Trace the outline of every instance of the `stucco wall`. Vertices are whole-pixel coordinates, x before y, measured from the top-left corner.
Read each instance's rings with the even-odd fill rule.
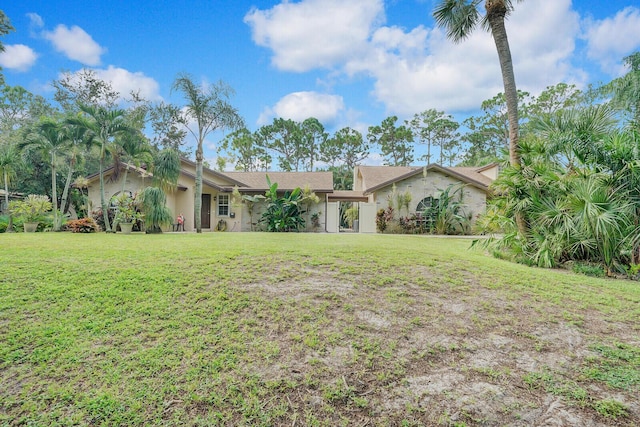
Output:
[[[438,198],[442,192],[450,185],[457,185],[461,182],[456,178],[434,171],[428,171],[426,178],[421,174],[396,183],[396,191],[403,193],[409,190],[412,196],[412,198],[409,209],[409,213],[415,213],[417,207],[421,200],[427,197]],[[463,201],[466,207],[465,211],[472,214],[472,219],[474,222],[478,214],[484,212],[486,205],[486,192],[470,185],[466,185],[464,189]],[[374,193],[372,201],[376,203],[378,209],[386,209],[388,206],[388,197],[393,191],[393,186],[390,185]],[[402,212],[402,215],[407,215],[407,212]]]
[[[232,210],[236,212],[236,219],[240,221],[240,229],[237,231],[259,231],[264,229],[263,225],[259,223],[261,217],[266,207],[266,201],[255,203],[253,210],[253,220],[251,220],[251,216],[249,213],[248,204],[244,202],[234,206]],[[320,199],[319,203],[311,205],[308,214],[304,214],[304,216],[306,227],[303,231],[312,232],[316,231],[317,232],[325,230],[326,212],[326,195],[323,194],[318,195]],[[316,212],[320,212],[320,226],[316,229],[314,229],[311,223],[311,215]],[[253,221],[253,227],[250,225]],[[240,214],[238,219],[238,213]]]

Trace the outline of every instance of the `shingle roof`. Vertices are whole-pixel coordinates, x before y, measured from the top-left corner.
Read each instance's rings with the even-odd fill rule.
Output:
[[[278,190],[292,190],[298,187],[303,188],[308,185],[314,192],[333,192],[333,176],[331,172],[266,172],[221,172],[221,174],[227,176],[231,179],[244,183],[245,187],[239,186],[240,191],[245,191],[249,190],[256,191],[263,191],[268,190],[266,176],[268,175],[271,182],[278,183]]]
[[[484,168],[470,167],[452,167],[448,169],[450,169],[456,172],[469,178],[482,183],[488,186],[494,181],[492,179],[478,172]]]
[[[423,172],[424,168],[426,167],[427,171],[432,170],[451,175],[456,177],[462,181],[475,186],[486,191],[493,180],[479,173],[483,168],[472,167],[470,168],[462,167],[458,168],[454,167],[448,168],[440,166],[436,164],[430,164],[424,167],[401,167],[379,166],[361,166],[359,167],[363,180],[363,190],[365,194],[370,193],[399,181]]]

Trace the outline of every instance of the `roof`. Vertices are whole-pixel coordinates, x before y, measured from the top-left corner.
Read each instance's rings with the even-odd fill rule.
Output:
[[[360,166],[359,168],[363,183],[363,190],[364,194],[369,194],[394,183],[423,173],[423,171],[436,171],[456,178],[468,184],[486,191],[493,180],[479,173],[486,167],[454,167],[448,168],[440,166],[436,164],[430,164],[426,166],[404,166],[400,167],[396,166]]]
[[[268,175],[271,183],[278,183],[278,190],[292,190],[298,187],[303,188],[308,185],[313,191],[321,193],[333,191],[333,174],[329,172],[263,172],[221,172],[221,174],[241,183],[245,185],[239,185],[239,191],[264,191],[268,190],[266,176]]]
[[[493,181],[492,179],[480,173],[482,171],[488,168],[484,167],[482,168],[470,167],[453,167],[448,169],[450,169],[473,180],[477,181],[482,183],[488,187]]]

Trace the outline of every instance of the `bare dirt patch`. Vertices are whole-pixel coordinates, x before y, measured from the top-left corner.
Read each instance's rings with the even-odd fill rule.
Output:
[[[280,300],[282,327],[271,337],[280,347],[279,355],[268,363],[256,362],[252,369],[266,380],[296,379],[291,389],[283,389],[278,398],[287,401],[288,413],[304,413],[309,408],[338,424],[353,425],[376,425],[599,426],[640,424],[637,389],[616,389],[582,375],[588,361],[598,357],[593,348],[594,344],[611,342],[605,332],[626,328],[630,337],[637,336],[629,324],[608,322],[601,313],[581,311],[547,303],[524,294],[517,295],[482,285],[481,281],[462,274],[460,280],[429,282],[427,268],[422,269],[420,281],[383,284],[364,275],[343,274],[306,268],[298,279],[275,282],[253,282],[237,287],[254,290],[266,298]],[[596,410],[596,402],[614,400],[624,405],[624,416],[611,417]]]

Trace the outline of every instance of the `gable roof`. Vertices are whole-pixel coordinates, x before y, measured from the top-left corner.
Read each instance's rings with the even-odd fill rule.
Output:
[[[333,191],[333,174],[329,172],[233,172],[222,172],[203,167],[203,184],[222,192],[231,192],[235,186],[242,192],[256,191],[262,192],[268,190],[266,178],[268,174],[272,183],[278,182],[278,189],[284,191],[290,191],[298,187],[303,188],[308,185],[315,193],[329,193]],[[130,171],[137,173],[144,178],[150,178],[154,175],[144,168],[121,163],[121,170],[128,165]],[[195,174],[181,166],[181,174],[195,180]],[[195,167],[197,163],[185,158],[181,158],[182,163]],[[95,173],[86,177],[90,181],[96,180],[100,173]],[[103,171],[107,176],[113,172],[115,166],[111,166]],[[225,183],[217,183],[208,178],[218,178]],[[179,184],[178,189],[183,191],[188,188]]]
[[[430,164],[424,167],[406,166],[358,166],[362,178],[364,194],[369,194],[402,180],[413,177],[424,172],[434,171],[457,178],[461,181],[485,191],[486,191],[493,180],[479,173],[484,168],[470,167],[454,167],[448,168],[440,166],[436,164]]]
[[[220,172],[224,175],[243,184],[239,186],[239,191],[264,191],[268,190],[266,176],[268,175],[271,183],[278,183],[278,190],[290,191],[298,187],[303,188],[308,185],[315,193],[325,193],[333,191],[333,176],[332,172],[263,172]]]

